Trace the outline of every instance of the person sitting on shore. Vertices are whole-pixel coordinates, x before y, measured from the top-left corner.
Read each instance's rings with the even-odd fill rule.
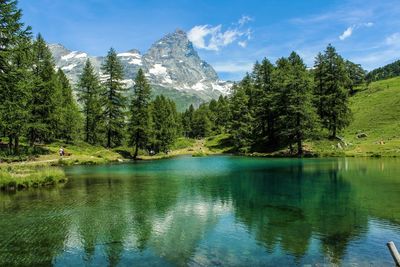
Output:
[[[65,153],[63,147],[60,147],[59,154],[61,157],[64,156]]]

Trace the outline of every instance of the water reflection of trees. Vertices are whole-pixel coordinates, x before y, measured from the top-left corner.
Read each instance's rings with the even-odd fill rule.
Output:
[[[232,201],[237,218],[246,225],[257,240],[263,244],[271,253],[278,245],[297,258],[305,255],[308,250],[312,235],[318,235],[321,239],[323,252],[327,257],[331,258],[333,263],[338,263],[344,254],[348,243],[365,231],[368,221],[367,215],[356,198],[356,192],[340,171],[336,163],[331,166],[305,165],[299,160],[296,164],[254,171],[246,171],[229,175],[223,179],[214,179],[210,182],[218,183],[216,187],[226,188],[222,197],[225,198],[228,193]],[[213,189],[212,196],[215,191],[221,192]]]
[[[300,261],[308,253],[313,238],[318,239],[322,254],[334,263],[340,263],[350,242],[363,234],[368,226],[368,216],[387,219],[399,223],[398,208],[392,206],[388,212],[382,211],[380,198],[389,191],[390,196],[399,202],[398,190],[387,190],[397,183],[393,178],[393,173],[382,173],[382,168],[378,166],[365,167],[364,163],[348,166],[341,160],[319,163],[296,161],[252,168],[248,170],[242,166],[235,167],[234,171],[193,178],[174,176],[141,176],[129,177],[122,175],[116,177],[111,174],[84,175],[67,185],[66,189],[40,190],[18,194],[13,201],[5,201],[6,197],[0,197],[0,203],[6,203],[0,209],[2,217],[0,221],[1,237],[0,244],[0,266],[43,265],[68,262],[69,249],[75,249],[80,258],[75,260],[78,265],[100,263],[115,266],[122,262],[129,262],[128,254],[136,253],[148,259],[149,264],[176,265],[186,265],[191,262],[201,241],[218,223],[221,210],[232,208],[236,220],[247,228],[253,238],[266,248],[267,253],[271,253],[278,247]],[[371,176],[381,176],[383,180],[363,179]]]

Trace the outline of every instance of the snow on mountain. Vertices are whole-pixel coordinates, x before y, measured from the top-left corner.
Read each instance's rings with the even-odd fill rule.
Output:
[[[218,76],[214,69],[206,62],[199,57],[192,44],[188,39],[186,33],[180,30],[178,30],[173,33],[168,34],[153,44],[143,56],[139,51],[135,49],[116,54],[122,63],[124,68],[125,78],[124,82],[127,87],[132,87],[138,70],[142,68],[156,94],[164,94],[173,98],[181,98],[180,101],[188,101],[185,106],[192,103],[197,104],[204,101],[208,101],[221,95],[229,95],[232,86],[232,82],[219,80]],[[86,60],[89,59],[98,73],[101,79],[107,78],[101,72],[101,65],[104,61],[104,57],[95,57],[80,51],[71,51],[59,44],[50,44],[49,47],[56,62],[56,66],[64,71],[74,85],[77,83]]]

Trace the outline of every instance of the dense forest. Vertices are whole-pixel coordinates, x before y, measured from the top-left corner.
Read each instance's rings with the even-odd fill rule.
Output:
[[[18,154],[21,141],[33,147],[37,144],[50,143],[56,140],[71,143],[81,140],[93,145],[101,145],[108,148],[127,146],[133,148],[133,156],[137,157],[140,150],[150,153],[168,152],[177,137],[200,138],[223,133],[228,135],[235,152],[271,151],[289,147],[291,154],[303,155],[303,144],[305,140],[319,138],[336,138],[337,134],[349,124],[352,116],[348,104],[349,97],[354,93],[354,88],[365,82],[366,72],[358,65],[342,58],[331,45],[316,56],[314,68],[308,69],[299,55],[293,52],[286,58],[282,57],[273,64],[267,59],[255,63],[253,70],[233,86],[232,94],[203,104],[196,108],[191,106],[182,114],[177,112],[174,101],[163,96],[153,97],[150,86],[142,70],[136,75],[134,87],[130,93],[123,83],[123,68],[114,49],[110,49],[102,68],[105,79],[101,80],[88,59],[76,87],[76,96],[62,69],[55,70],[54,60],[41,34],[33,39],[30,28],[21,23],[21,13],[15,1],[6,0],[0,3],[2,29],[0,43],[0,137],[7,139],[9,154]]]
[[[367,74],[366,78],[368,82],[376,81],[390,78],[398,76],[400,76],[400,60],[397,60],[397,61],[379,68],[375,69],[371,71]]]

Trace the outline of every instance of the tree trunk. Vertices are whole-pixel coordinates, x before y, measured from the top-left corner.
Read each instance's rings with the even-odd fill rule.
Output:
[[[14,154],[19,154],[19,136],[17,136],[19,135],[15,136],[14,145]]]
[[[9,149],[9,153],[12,154],[13,143],[12,140],[13,142],[12,136],[9,136],[8,138],[9,140],[8,145]]]
[[[135,140],[135,150],[133,158],[136,159],[138,154],[139,140],[139,135],[137,132]]]
[[[107,134],[107,147],[110,148],[111,146],[111,131],[112,130],[108,129]]]
[[[298,155],[300,158],[303,154],[303,151],[302,142],[301,138],[298,137],[297,144],[298,151]]]

